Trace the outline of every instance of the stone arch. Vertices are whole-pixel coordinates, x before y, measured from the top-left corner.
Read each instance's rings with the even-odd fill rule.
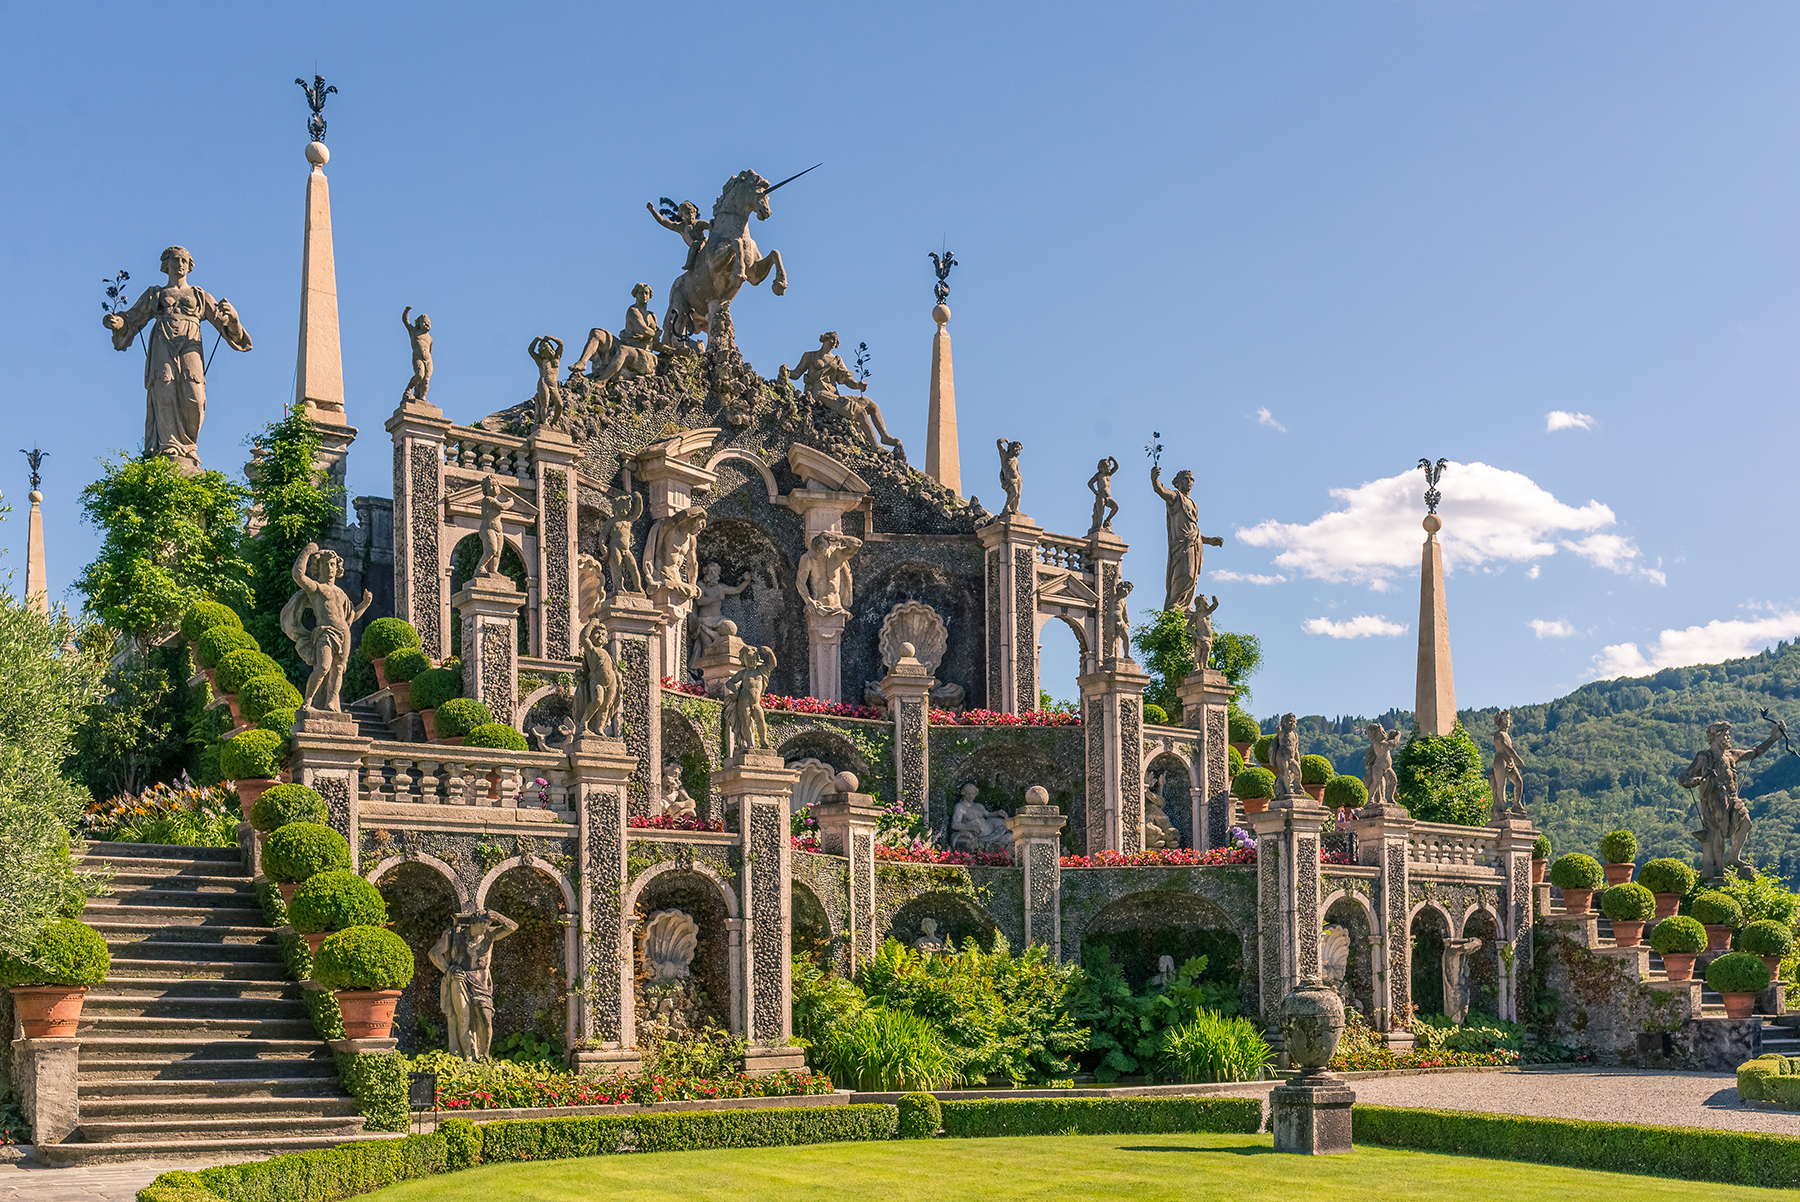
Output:
[[[664,705],[661,712],[661,756],[665,765],[670,759],[679,762],[682,785],[694,800],[700,817],[710,817],[710,777],[714,766],[708,749],[712,745],[686,714],[676,707]]]
[[[961,947],[965,938],[972,936],[983,950],[991,950],[999,928],[991,916],[972,898],[962,893],[937,890],[910,899],[895,912],[888,924],[887,934],[911,947],[922,935],[922,921],[929,917],[938,923],[937,935],[941,941]]]
[[[837,950],[842,941],[841,933],[833,930],[828,912],[810,887],[797,879],[791,882],[791,903],[790,918],[793,954],[798,957],[805,957],[821,967],[829,966],[835,960]]]
[[[733,919],[739,918],[736,893],[717,871],[706,864],[696,861],[690,867],[673,860],[659,862],[647,869],[629,884],[623,897],[621,909],[625,913],[631,912],[644,888],[660,875],[672,871],[685,871],[694,873],[710,881],[722,897],[728,916]]]
[[[573,719],[573,698],[557,684],[545,684],[533,690],[521,699],[515,709],[511,725],[522,733],[530,734],[530,724],[552,725],[555,718],[567,716]]]
[[[849,739],[833,731],[821,727],[795,733],[776,748],[785,761],[816,759],[832,767],[835,772],[849,771],[857,775],[861,784],[866,788],[872,781],[873,769],[866,758]]]
[[[735,900],[716,872],[699,863],[664,861],[639,876],[632,886],[623,913],[621,953],[632,968],[632,1003],[629,1042],[638,1046],[673,1032],[712,1022],[741,1034],[742,924],[736,917]],[[644,956],[643,940],[649,921],[660,911],[677,910],[690,917],[698,931],[687,977],[653,978]]]
[[[528,654],[535,645],[530,636],[532,622],[535,618],[536,607],[528,601],[537,583],[528,566],[531,560],[523,553],[519,539],[507,535],[503,540],[500,568],[527,601],[519,610],[517,643],[520,655]],[[453,594],[468,583],[468,575],[479,560],[481,549],[479,532],[470,532],[453,542],[446,558],[449,575],[445,596]],[[460,612],[450,607],[452,630],[451,655],[460,654]],[[450,533],[455,535],[462,527],[452,527]]]
[[[1194,955],[1207,955],[1209,964],[1202,979],[1236,987],[1246,1004],[1251,997],[1253,965],[1248,954],[1254,934],[1220,903],[1194,893],[1151,890],[1121,896],[1094,915],[1080,934],[1081,960],[1099,960],[1103,949],[1119,967],[1135,991],[1142,991],[1157,968],[1158,958],[1164,954],[1172,956],[1178,966]]]
[[[949,819],[964,784],[973,783],[979,789],[977,800],[992,809],[1015,815],[1030,787],[1040,785],[1048,790],[1051,802],[1071,818],[1062,831],[1064,849],[1072,850],[1083,835],[1079,830],[1080,781],[1071,770],[1063,768],[1041,747],[1000,736],[983,742],[963,759],[933,765],[927,818],[934,832],[947,830]]]
[[[552,1038],[560,1027],[565,1048],[577,1037],[580,996],[569,992],[569,986],[580,974],[579,904],[570,880],[553,865],[535,855],[521,854],[500,861],[487,871],[476,891],[476,909],[493,909],[520,925],[518,930],[495,946],[493,957],[494,1001],[493,1037],[497,1046],[510,1036],[527,1032],[540,1039]]]
[[[1469,960],[1470,1010],[1488,1014],[1502,1015],[1506,1008],[1502,982],[1503,972],[1499,953],[1501,944],[1501,928],[1498,916],[1486,904],[1478,904],[1464,915],[1460,938],[1480,938],[1484,945]]]
[[[1074,636],[1080,655],[1081,669],[1084,673],[1091,670],[1094,663],[1093,655],[1084,624],[1068,613],[1059,613],[1052,616],[1065,624]]]
[[[1339,889],[1328,895],[1320,909],[1320,921],[1323,948],[1324,928],[1328,925],[1343,927],[1348,933],[1347,963],[1340,990],[1346,1005],[1356,1008],[1366,1019],[1372,1019],[1374,1012],[1374,973],[1376,954],[1374,947],[1375,916],[1366,898],[1354,891]]]
[[[1441,1014],[1444,1007],[1442,957],[1444,944],[1456,929],[1455,921],[1440,903],[1427,899],[1413,908],[1408,925],[1411,965],[1411,1000],[1420,1015]]]
[[[984,703],[986,686],[985,652],[986,604],[966,580],[945,564],[907,557],[896,562],[875,562],[856,574],[854,605],[842,638],[841,677],[846,695],[860,700],[869,684],[879,682],[885,673],[880,648],[881,627],[895,606],[909,601],[929,606],[945,624],[949,645],[934,675],[940,684],[955,683],[963,688],[965,706],[978,707]],[[859,569],[858,559],[851,559],[852,570]]]
[[[456,914],[469,908],[467,888],[448,865],[435,857],[418,853],[388,856],[364,875],[380,891],[388,907],[391,928],[404,939],[413,955],[414,976],[397,1003],[394,1033],[402,1050],[412,1053],[444,1047],[447,1024],[439,1006],[440,971],[430,962],[428,951],[453,921]]]
[[[704,465],[706,470],[715,471],[722,462],[731,459],[739,460],[753,467],[764,483],[769,501],[776,504],[780,504],[780,491],[770,466],[763,458],[753,452],[741,448],[727,447],[713,454]]]
[[[513,868],[528,867],[548,878],[559,887],[566,907],[572,915],[579,910],[575,892],[568,878],[552,864],[537,856],[527,853],[507,858],[494,865],[484,876],[475,893],[475,908],[480,909],[485,907],[488,892],[499,876]]]
[[[1193,829],[1192,800],[1199,788],[1192,762],[1187,758],[1167,749],[1153,756],[1145,767],[1143,786],[1148,797],[1159,772],[1164,774],[1162,794],[1165,801],[1164,809],[1167,816],[1181,836],[1181,846],[1191,848],[1198,846]]]
[[[796,566],[766,528],[742,518],[709,515],[708,523],[697,539],[697,557],[700,564],[718,563],[722,579],[727,585],[749,584],[745,591],[722,602],[722,617],[735,623],[739,636],[748,644],[772,647],[779,661],[768,690],[783,695],[807,692],[801,683],[807,680],[809,649],[805,623],[793,618],[804,611],[796,586]]]
[[[379,885],[382,875],[403,864],[410,863],[419,864],[433,869],[443,877],[454,893],[460,905],[467,907],[471,901],[468,889],[452,868],[443,860],[422,852],[387,856],[364,875],[370,883]]]

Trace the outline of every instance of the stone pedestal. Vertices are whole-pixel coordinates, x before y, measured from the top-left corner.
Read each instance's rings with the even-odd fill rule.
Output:
[[[463,665],[464,695],[480,701],[490,709],[496,722],[512,726],[517,703],[518,645],[517,617],[528,598],[518,591],[510,578],[499,575],[477,577],[450,598],[461,619],[459,654]]]
[[[1014,714],[1038,708],[1038,674],[1036,624],[1036,585],[1037,551],[1043,531],[1023,513],[1000,516],[977,531],[985,551],[986,642],[988,681],[987,708]]]
[[[1273,1032],[1280,1017],[1283,1001],[1299,981],[1321,975],[1321,879],[1319,859],[1321,832],[1330,812],[1304,794],[1297,797],[1276,800],[1267,812],[1250,816],[1258,842],[1257,873],[1258,937],[1260,959],[1259,988],[1263,1016]]]
[[[76,1038],[21,1038],[12,1041],[14,1089],[38,1145],[63,1143],[79,1126],[78,1072],[80,1040]]]
[[[442,545],[441,535],[444,494],[444,443],[451,424],[437,406],[427,403],[403,403],[385,425],[392,437],[394,482],[393,519],[395,614],[419,630],[423,651],[436,662],[450,655],[448,611],[445,579],[447,548]]]
[[[1376,913],[1374,961],[1373,1019],[1376,1030],[1391,1032],[1395,1020],[1404,1020],[1410,1004],[1411,959],[1408,843],[1414,822],[1403,806],[1371,804],[1363,807],[1351,823],[1360,864],[1380,869],[1373,900]]]
[[[660,679],[688,680],[686,665],[688,661],[687,622],[693,608],[693,599],[678,591],[666,588],[655,588],[649,595],[652,602],[657,608],[663,623],[657,651],[657,671]]]
[[[1271,1124],[1274,1151],[1310,1155],[1346,1153],[1352,1150],[1351,1108],[1355,1098],[1355,1092],[1344,1082],[1326,1073],[1301,1078],[1271,1091]]]
[[[743,860],[738,881],[746,951],[741,979],[742,995],[734,1004],[741,1017],[741,1033],[762,1056],[774,1051],[786,1056],[791,1035],[791,845],[789,829],[789,803],[798,772],[785,768],[778,752],[745,748],[711,776],[712,791],[727,812],[735,810]]]
[[[329,824],[349,841],[353,869],[360,866],[359,832],[361,767],[373,740],[358,736],[355,720],[348,713],[301,708],[292,732],[293,751],[289,760],[291,780],[316,790],[326,801]]]
[[[726,681],[744,666],[744,651],[746,644],[737,636],[735,623],[728,620],[720,623],[717,638],[698,661],[706,696],[716,699],[724,698]]]
[[[1099,598],[1097,619],[1098,635],[1092,649],[1093,664],[1100,664],[1116,659],[1130,661],[1131,655],[1127,630],[1122,638],[1117,621],[1117,604],[1122,576],[1122,559],[1129,546],[1123,539],[1107,531],[1101,530],[1089,533],[1085,550],[1088,568],[1092,573],[1095,592]],[[1084,671],[1092,669],[1092,665],[1084,665]]]
[[[1007,821],[1013,837],[1014,864],[1023,869],[1024,935],[1026,944],[1039,943],[1048,946],[1053,958],[1059,962],[1062,957],[1062,933],[1060,921],[1060,883],[1061,833],[1068,819],[1049,801],[1047,789],[1035,785],[1027,791],[1026,803]]]
[[[1535,912],[1531,872],[1531,853],[1538,835],[1529,820],[1521,816],[1498,816],[1491,824],[1498,832],[1498,862],[1506,882],[1500,908],[1503,921],[1500,933],[1502,947],[1512,951],[1500,953],[1499,1016],[1510,1021],[1521,1021],[1520,983],[1530,981],[1533,961],[1533,942],[1531,933]]]
[[[1143,691],[1151,679],[1130,659],[1104,660],[1099,670],[1078,677],[1082,697],[1086,761],[1086,851],[1089,855],[1103,849],[1131,853],[1143,850],[1144,773],[1142,759],[1142,719]]]
[[[1176,688],[1182,707],[1182,722],[1185,728],[1199,731],[1203,787],[1192,794],[1194,847],[1201,850],[1226,844],[1235,813],[1235,802],[1230,792],[1228,711],[1236,690],[1222,672],[1204,667],[1188,674]]]
[[[809,684],[811,695],[820,700],[836,702],[841,700],[841,663],[842,635],[849,616],[845,613],[823,614],[809,611],[806,615],[809,649]]]
[[[929,728],[929,690],[935,682],[912,652],[911,644],[902,644],[903,653],[881,682],[895,731],[894,756],[897,794],[900,804],[910,813],[924,815],[932,832],[948,829],[948,810],[931,796],[929,782],[928,732]]]
[[[621,740],[585,735],[568,755],[575,792],[572,800],[578,823],[576,864],[579,914],[570,916],[580,924],[576,946],[583,949],[582,973],[585,996],[570,992],[570,1047],[583,1040],[587,1047],[575,1055],[579,1066],[604,1066],[607,1070],[634,1071],[642,1061],[635,1049],[635,954],[630,917],[619,912],[626,879],[626,791],[637,761]]]
[[[661,798],[660,676],[658,658],[664,620],[653,602],[643,595],[615,594],[597,608],[609,634],[609,647],[621,680],[622,694],[620,725],[626,747],[639,760],[629,786],[629,813],[648,817],[653,799]]]
[[[539,645],[531,650],[542,657],[561,660],[579,658],[579,625],[577,513],[578,483],[575,469],[584,455],[566,435],[553,429],[534,433],[526,443],[537,488],[538,513],[535,572],[539,612],[535,632]]]
[[[874,846],[881,808],[870,795],[852,792],[829,793],[813,805],[812,814],[817,823],[821,848],[828,854],[845,856],[848,862],[848,891],[847,938],[849,950],[849,969],[852,976],[873,956],[880,943],[880,931],[877,924]]]

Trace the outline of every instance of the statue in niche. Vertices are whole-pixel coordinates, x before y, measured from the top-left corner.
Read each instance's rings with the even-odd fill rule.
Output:
[[[1184,469],[1175,475],[1172,488],[1164,487],[1160,481],[1160,466],[1153,466],[1151,472],[1152,488],[1165,503],[1168,547],[1164,610],[1189,610],[1201,576],[1205,546],[1223,546],[1223,537],[1202,537],[1198,526],[1197,507],[1190,494],[1195,479],[1192,472]]]
[[[421,313],[416,320],[412,319],[409,305],[403,310],[402,325],[408,332],[411,348],[412,376],[403,394],[402,403],[425,403],[432,372],[432,350],[433,340],[430,334],[431,324],[428,315]]]
[[[751,580],[747,574],[742,582],[734,586],[723,585],[720,564],[710,561],[701,570],[699,588],[694,607],[687,619],[690,645],[689,672],[698,673],[700,660],[723,633],[722,627],[727,621],[723,616],[722,609],[725,599],[743,594],[750,586]]]
[[[666,591],[675,598],[690,599],[700,596],[697,538],[706,525],[706,512],[698,506],[691,506],[653,524],[647,537],[644,555],[644,574],[650,589]]]
[[[1127,660],[1131,659],[1131,627],[1128,600],[1135,586],[1131,581],[1121,581],[1118,585],[1113,604],[1113,638],[1117,640],[1119,657]]]
[[[721,713],[723,758],[729,760],[740,750],[771,748],[766,719],[760,703],[778,661],[771,647],[745,648],[743,666],[728,678],[725,687],[728,700]]]
[[[632,524],[642,516],[644,511],[643,497],[635,491],[610,498],[610,512],[600,531],[600,542],[615,594],[643,595],[645,590],[642,577],[633,550]]]
[[[235,310],[224,297],[215,301],[208,293],[185,282],[195,263],[184,247],[170,246],[161,254],[160,269],[166,273],[167,285],[148,287],[124,313],[107,313],[102,324],[111,331],[114,349],[123,352],[146,325],[152,326],[147,342],[145,366],[146,412],[143,453],[170,457],[187,474],[201,470],[196,444],[205,414],[205,362],[201,324],[212,324],[226,344],[243,353],[252,349],[252,343]]]
[[[516,931],[519,925],[493,909],[460,913],[428,951],[429,960],[443,975],[440,983],[439,1006],[446,1019],[449,1050],[466,1060],[484,1060],[489,1057],[492,1038],[493,998],[492,959],[495,945]]]
[[[1019,513],[1022,494],[1022,476],[1018,462],[1023,446],[1021,441],[1009,441],[1002,438],[996,441],[1001,463],[999,480],[1007,499],[999,516],[1005,516]]]
[[[548,335],[535,337],[528,345],[528,354],[538,364],[539,380],[534,400],[535,431],[560,430],[564,421],[564,397],[557,375],[564,348],[563,341]]]
[[[1158,956],[1157,965],[1157,973],[1150,977],[1147,982],[1148,986],[1155,988],[1165,987],[1177,978],[1177,969],[1173,956],[1168,954]]]
[[[1322,927],[1320,949],[1322,974],[1327,983],[1340,988],[1346,979],[1351,942],[1349,929],[1333,922]]]
[[[654,814],[691,818],[697,815],[697,803],[685,788],[681,779],[682,766],[678,760],[668,759],[663,764],[663,794],[654,804]]]
[[[1519,755],[1510,736],[1511,710],[1503,710],[1496,717],[1496,729],[1494,739],[1494,752],[1490,774],[1493,800],[1494,814],[1527,814],[1522,802],[1523,784]],[[1506,787],[1509,780],[1513,787],[1511,799],[1507,798]]]
[[[503,528],[503,516],[514,508],[513,500],[503,495],[497,478],[491,474],[483,477],[481,486],[482,492],[481,514],[479,532],[482,553],[474,572],[475,577],[504,577],[500,565],[505,542]]]
[[[681,910],[665,910],[652,915],[645,925],[642,941],[644,966],[651,981],[686,979],[690,974],[691,966],[697,947],[699,928],[691,916]]]
[[[578,555],[577,569],[578,621],[584,625],[607,598],[602,562],[594,556],[584,552]]]
[[[903,601],[894,606],[883,621],[878,643],[884,670],[889,670],[901,658],[903,645],[911,644],[914,649],[913,654],[934,678],[948,648],[947,622],[930,605],[915,601]],[[947,681],[932,684],[928,695],[933,706],[944,709],[961,710],[966,696],[963,686]],[[887,703],[884,685],[879,680],[865,684],[865,704],[884,707]]]
[[[1388,733],[1379,723],[1371,723],[1366,731],[1371,744],[1365,753],[1364,783],[1368,794],[1367,806],[1395,805],[1397,792],[1397,777],[1393,764],[1393,755],[1402,734],[1398,729]]]
[[[1200,595],[1196,597],[1194,607],[1188,612],[1187,628],[1193,643],[1193,655],[1195,671],[1205,669],[1209,662],[1215,635],[1211,619],[1219,605],[1219,598],[1215,595],[1210,598]]]
[[[583,675],[576,695],[576,724],[581,734],[605,737],[611,732],[618,718],[622,700],[622,683],[613,658],[607,647],[608,629],[603,619],[596,615],[586,623],[581,632]]]
[[[353,605],[345,592],[334,581],[344,573],[343,559],[334,551],[320,551],[316,543],[308,543],[296,560],[290,572],[299,589],[284,606],[280,614],[281,629],[294,644],[301,660],[313,667],[304,691],[304,707],[315,711],[342,712],[340,694],[351,645],[351,628],[372,603],[372,594],[366,589],[360,603]],[[303,614],[310,608],[316,622],[310,630],[304,626]]]
[[[927,955],[938,954],[945,952],[945,943],[939,935],[937,921],[929,916],[920,920],[921,935],[913,944],[914,948]]]
[[[814,536],[808,550],[802,557],[797,569],[797,588],[810,613],[847,616],[853,600],[853,577],[848,561],[862,547],[862,540],[853,536],[826,531]]]
[[[1301,783],[1300,750],[1298,743],[1296,715],[1292,712],[1282,715],[1271,749],[1271,763],[1276,779],[1276,798],[1289,798],[1305,796]]]
[[[1484,941],[1478,938],[1445,940],[1442,961],[1444,1008],[1446,1016],[1459,1025],[1467,1016],[1470,1006],[1470,981],[1469,958],[1484,947]]]
[[[1112,519],[1118,514],[1119,506],[1112,496],[1111,478],[1119,469],[1120,465],[1116,458],[1108,456],[1099,460],[1096,472],[1086,484],[1095,497],[1089,536],[1104,530],[1110,533]]]
[[[1147,850],[1172,849],[1182,846],[1180,834],[1167,814],[1164,792],[1166,785],[1166,772],[1157,772],[1154,778],[1154,785],[1146,787],[1144,794],[1144,815],[1142,825],[1143,846]]]
[[[803,353],[791,375],[803,376],[803,391],[806,399],[848,419],[867,440],[871,448],[879,451],[882,445],[892,447],[897,458],[905,459],[902,444],[888,432],[878,405],[864,396],[858,397],[846,396],[838,391],[840,384],[866,394],[867,382],[860,381],[835,351],[840,339],[834,330],[820,335],[820,349]],[[785,374],[788,370],[784,363],[780,371]]]
[[[646,207],[658,224],[680,236],[688,249],[683,271],[692,271],[697,263],[712,223],[701,218],[695,203],[683,201],[678,205],[664,196],[660,206],[646,201]]]
[[[1741,878],[1755,877],[1756,871],[1741,858],[1753,825],[1746,806],[1740,797],[1737,764],[1765,755],[1786,732],[1785,722],[1776,721],[1767,738],[1750,750],[1732,748],[1730,722],[1718,721],[1706,728],[1708,747],[1700,751],[1677,781],[1683,788],[1697,789],[1701,829],[1691,833],[1702,846],[1701,880],[1711,882],[1722,878],[1727,867],[1734,867]]]
[[[592,328],[580,356],[570,367],[570,380],[587,371],[596,358],[601,364],[590,378],[594,384],[603,384],[619,376],[654,376],[657,370],[656,347],[660,337],[657,320],[648,304],[655,294],[648,284],[640,282],[631,290],[635,302],[626,310],[623,329],[616,338],[604,328]]]
[[[1012,847],[1013,837],[1007,823],[1007,815],[1002,811],[989,808],[978,801],[979,787],[972,783],[965,783],[960,790],[961,795],[952,812],[950,841],[952,850],[972,853],[1001,851]]]

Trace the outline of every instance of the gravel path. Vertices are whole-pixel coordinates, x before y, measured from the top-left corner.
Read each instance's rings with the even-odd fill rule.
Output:
[[[168,1162],[141,1161],[72,1168],[53,1169],[29,1163],[0,1165],[0,1202],[133,1202],[137,1191],[163,1172],[171,1169],[205,1167],[206,1162]]]

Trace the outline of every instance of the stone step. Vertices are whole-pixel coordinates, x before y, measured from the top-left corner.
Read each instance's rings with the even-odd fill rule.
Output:
[[[241,1118],[244,1124],[243,1130],[257,1130],[252,1124],[279,1118],[292,1121],[351,1119],[361,1128],[361,1112],[355,1099],[335,1094],[335,1086],[330,1093],[311,1092],[286,1096],[277,1094],[229,1096],[179,1095],[91,1099],[84,1088],[80,1105],[81,1126],[85,1129],[96,1123],[139,1126],[152,1133],[198,1120],[210,1122]]]
[[[108,938],[107,943],[116,963],[161,962],[172,972],[179,965],[201,966],[218,964],[283,965],[281,954],[273,934],[268,928],[259,928],[263,938],[254,942],[199,943],[191,939],[163,939],[150,936],[138,939]]]
[[[240,1040],[316,1040],[316,1030],[301,1008],[298,1019],[229,1019],[147,1016],[113,1016],[97,1019],[85,1007],[77,1033],[85,1041],[91,1036],[150,1039],[192,1038],[211,1041]]]
[[[265,926],[242,925],[238,926],[207,923],[181,924],[118,920],[108,917],[91,917],[86,920],[112,946],[150,942],[165,944],[176,943],[235,946],[252,945],[266,945],[273,949],[275,944],[273,930]]]
[[[115,870],[109,880],[115,896],[126,890],[151,889],[205,895],[216,893],[237,893],[254,900],[254,882],[245,875],[218,875],[206,873],[181,874],[160,870]]]
[[[134,985],[140,979],[179,979],[194,983],[211,980],[245,983],[287,982],[286,970],[277,954],[261,960],[217,961],[197,961],[184,959],[114,958],[106,983],[108,987]],[[140,949],[144,944],[124,944],[131,950]],[[184,949],[191,950],[192,945],[183,944]]]
[[[112,894],[88,899],[86,909],[88,916],[103,916],[106,911],[123,909],[140,910],[151,913],[223,910],[240,911],[261,915],[262,911],[253,891],[247,886],[232,889],[210,888],[164,888],[159,881],[145,887],[121,887],[115,877]]]
[[[161,928],[214,927],[255,927],[265,922],[261,909],[243,906],[238,898],[230,898],[231,905],[211,904],[210,899],[186,898],[171,904],[141,904],[111,899],[91,899],[83,916],[92,926],[102,922],[149,925]]]
[[[319,1075],[286,1077],[265,1075],[228,1078],[126,1079],[82,1076],[78,1082],[84,1116],[90,1100],[118,1101],[152,1099],[176,1100],[320,1098],[340,1099],[333,1077]]]
[[[359,1113],[347,1116],[192,1118],[177,1115],[142,1121],[87,1121],[85,1115],[77,1130],[79,1136],[88,1142],[137,1144],[173,1138],[204,1139],[241,1139],[261,1132],[280,1137],[307,1136],[320,1137],[350,1135],[363,1131],[363,1118]]]
[[[148,1139],[143,1141],[95,1143],[67,1142],[55,1145],[40,1145],[36,1155],[41,1162],[54,1168],[142,1160],[191,1160],[202,1163],[217,1163],[290,1153],[334,1148],[352,1142],[401,1138],[399,1134],[358,1132],[350,1135],[289,1136],[254,1134],[238,1138]]]
[[[228,1021],[270,1020],[309,1021],[298,987],[286,996],[208,996],[185,993],[165,993],[146,995],[121,994],[110,992],[109,982],[98,987],[109,992],[88,994],[83,1009],[83,1020],[104,1023],[126,1018],[161,1019],[184,1022],[221,1020]],[[185,989],[185,983],[178,983],[177,989]]]
[[[225,848],[101,841],[95,840],[86,842],[84,859],[140,859],[241,864],[239,850],[233,846]]]
[[[79,1062],[78,1077],[84,1090],[88,1081],[148,1082],[169,1084],[274,1079],[316,1078],[336,1082],[335,1060],[323,1044],[313,1040],[308,1051],[229,1058],[214,1058],[224,1055],[218,1044],[209,1044],[191,1059],[170,1059],[165,1052],[146,1059],[135,1059],[115,1054],[118,1049],[108,1049],[109,1055],[90,1057],[83,1053]]]
[[[114,970],[99,988],[108,996],[119,999],[171,999],[184,998],[207,1002],[223,1001],[292,999],[298,1001],[302,995],[300,984],[282,979],[247,979],[223,976],[206,978],[176,977],[157,975],[123,976]],[[90,992],[87,1001],[90,1005],[98,996]]]

